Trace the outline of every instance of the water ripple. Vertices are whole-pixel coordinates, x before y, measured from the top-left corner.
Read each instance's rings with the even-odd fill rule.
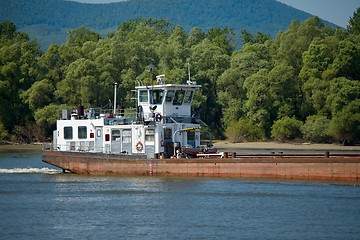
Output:
[[[0,174],[58,174],[62,172],[61,170],[53,169],[43,167],[45,168],[20,168],[4,169],[0,169]]]

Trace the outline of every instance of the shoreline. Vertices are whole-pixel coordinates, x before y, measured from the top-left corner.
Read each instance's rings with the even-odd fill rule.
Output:
[[[37,143],[25,144],[7,143],[6,144],[2,143],[1,145],[0,143],[0,152],[19,151],[41,151],[44,147],[48,145],[50,143]]]
[[[222,149],[227,150],[231,149],[236,150],[280,150],[278,149],[285,150],[305,150],[334,151],[360,151],[360,146],[345,146],[337,144],[323,144],[301,143],[289,143],[267,142],[255,142],[233,143],[225,141],[214,141],[214,147],[218,149]]]

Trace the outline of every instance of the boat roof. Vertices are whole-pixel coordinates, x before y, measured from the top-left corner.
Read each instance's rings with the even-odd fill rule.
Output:
[[[201,88],[201,85],[185,84],[162,84],[164,85],[159,85],[141,86],[136,86],[135,89],[161,89],[178,88]]]

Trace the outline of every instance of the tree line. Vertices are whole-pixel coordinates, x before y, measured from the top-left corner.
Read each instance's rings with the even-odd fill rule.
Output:
[[[357,9],[350,21],[347,29],[326,27],[316,16],[303,22],[293,21],[286,31],[282,31],[273,39],[262,33],[253,34],[244,30],[240,34],[243,44],[241,50],[235,47],[236,33],[227,28],[212,28],[207,31],[195,27],[188,33],[179,25],[175,26],[163,19],[139,19],[126,22],[120,25],[117,30],[104,37],[84,27],[68,31],[66,43],[60,45],[52,44],[44,53],[35,41],[30,41],[28,35],[17,31],[15,25],[9,21],[1,22],[0,29],[0,141],[31,142],[49,139],[63,108],[75,108],[80,102],[86,107],[105,107],[113,95],[114,82],[118,83],[118,98],[126,108],[134,107],[131,92],[138,81],[149,85],[153,84],[151,75],[146,69],[151,62],[157,74],[165,74],[168,82],[185,83],[188,78],[188,65],[191,65],[191,79],[202,85],[195,97],[195,105],[201,106],[200,114],[216,138],[227,138],[232,142],[274,139],[280,141],[296,140],[316,142],[352,142],[360,140],[360,9]]]
[[[11,19],[19,29],[28,33],[32,39],[36,38],[44,50],[54,43],[60,44],[64,43],[67,31],[80,26],[84,26],[97,31],[101,35],[115,30],[118,25],[139,16],[146,18],[157,18],[161,16],[171,22],[179,24],[188,32],[195,26],[200,27],[203,31],[207,31],[211,28],[226,26],[236,31],[244,28],[253,33],[260,31],[269,34],[274,37],[280,29],[286,29],[293,18],[303,21],[312,15],[293,8],[274,0],[228,0],[224,1],[202,0],[135,0],[104,4],[91,4],[62,0],[18,0],[14,1],[0,0],[0,22]],[[328,22],[323,21],[330,26],[336,26]]]

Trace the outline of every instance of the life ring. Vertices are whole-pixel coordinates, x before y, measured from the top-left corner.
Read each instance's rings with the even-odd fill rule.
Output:
[[[158,122],[162,120],[162,115],[159,113],[157,113],[155,117],[155,120]]]
[[[143,144],[139,141],[136,145],[136,150],[140,152],[141,151],[143,150]]]

